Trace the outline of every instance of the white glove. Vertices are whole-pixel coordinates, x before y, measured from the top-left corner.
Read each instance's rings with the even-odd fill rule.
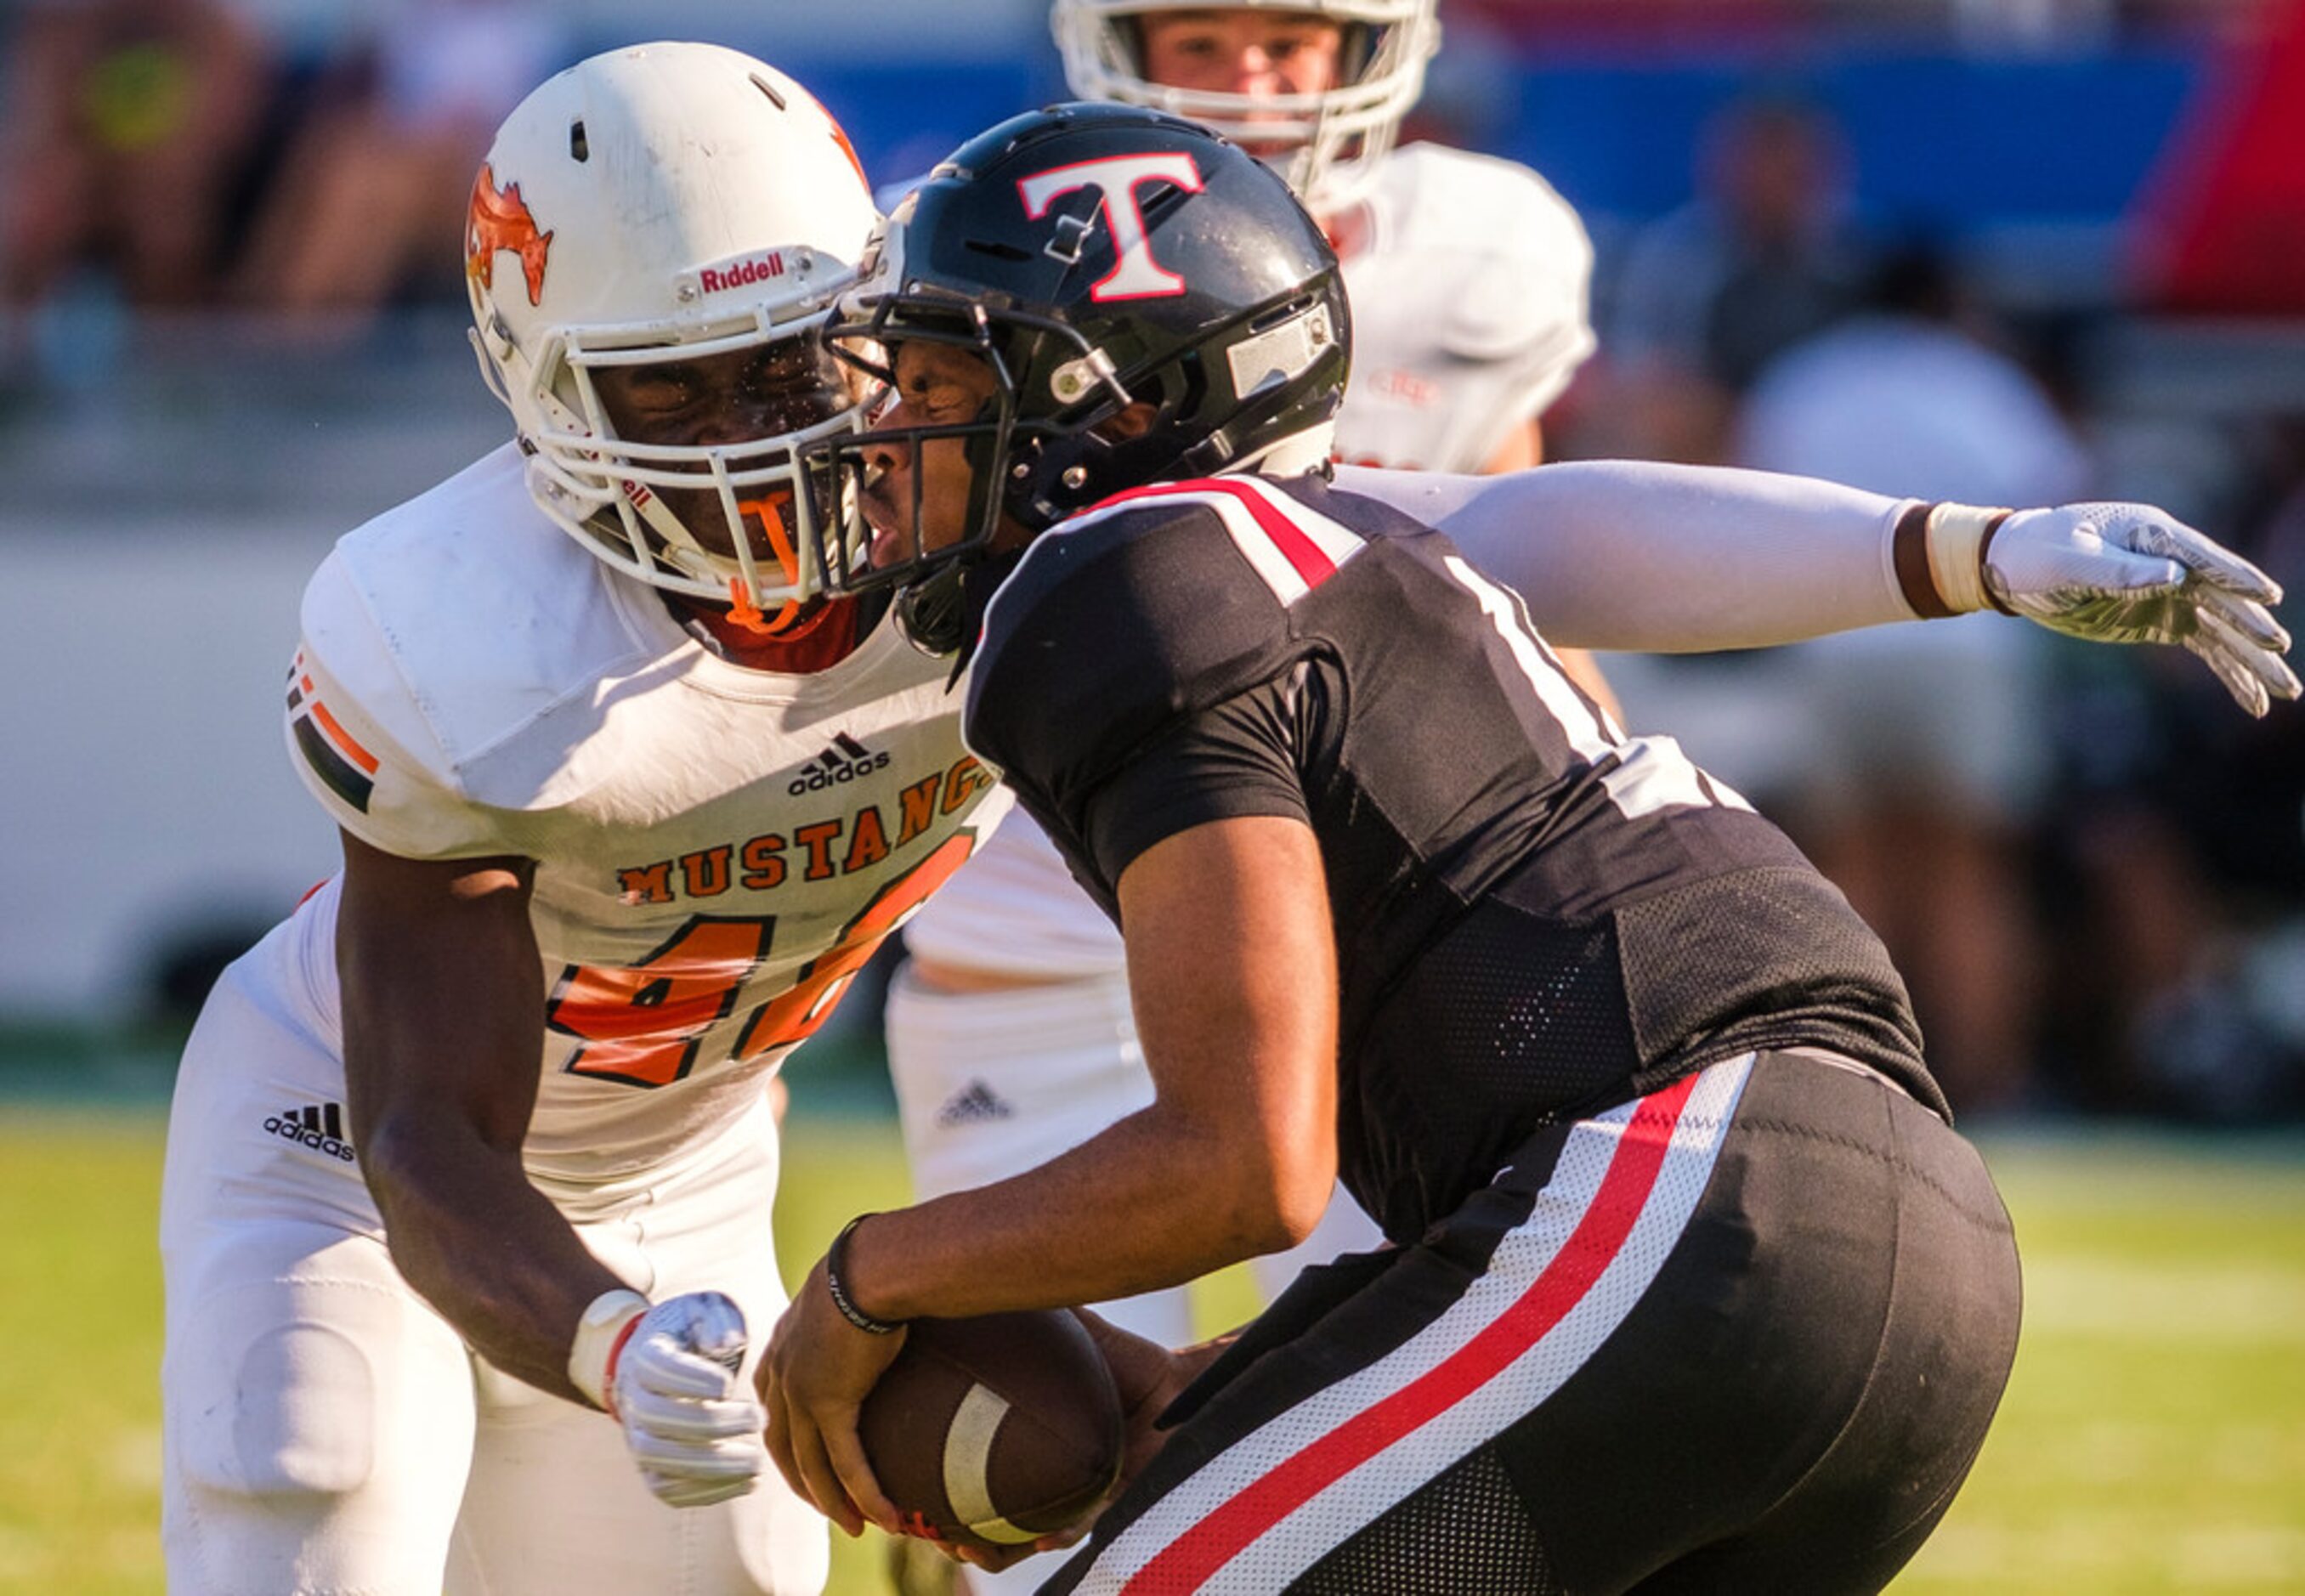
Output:
[[[709,1505],[747,1493],[766,1467],[765,1413],[741,1379],[748,1336],[742,1311],[719,1292],[687,1293],[652,1306],[637,1293],[621,1290],[606,1293],[585,1310],[572,1347],[568,1373],[578,1389],[620,1421],[630,1449],[650,1490],[668,1505],[682,1507]]]
[[[2292,640],[2268,609],[2283,597],[2279,586],[2255,566],[2156,507],[2131,503],[2085,503],[2014,513],[1994,533],[1983,560],[1983,586],[1998,607],[2063,633],[2095,641],[2178,643],[2201,658],[2235,700],[2253,717],[2267,714],[2271,698],[2297,699],[2300,680],[2282,658]]]

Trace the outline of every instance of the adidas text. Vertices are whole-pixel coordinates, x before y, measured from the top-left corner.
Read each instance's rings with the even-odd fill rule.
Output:
[[[872,752],[844,733],[837,737],[834,744],[804,768],[787,787],[788,795],[798,796],[850,782],[887,767],[891,760],[888,751]]]
[[[324,1106],[311,1106],[268,1117],[263,1128],[268,1133],[346,1162],[354,1161],[354,1150],[343,1135],[340,1104],[329,1103]]]

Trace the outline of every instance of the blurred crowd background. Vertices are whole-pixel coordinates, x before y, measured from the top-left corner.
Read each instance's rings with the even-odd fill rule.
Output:
[[[335,536],[507,436],[465,350],[459,237],[472,172],[501,115],[553,68],[606,46],[658,37],[710,38],[761,54],[809,83],[844,122],[876,183],[907,176],[1000,115],[1063,95],[1042,0],[23,0],[0,4],[0,849],[13,904],[0,921],[0,1038],[164,1036],[195,1007],[215,968],[331,867],[334,841],[281,754],[277,696],[302,580]],[[1597,355],[1545,421],[1555,458],[1636,456],[1806,471],[1894,494],[2018,505],[2114,497],[2159,502],[2305,590],[2305,0],[1445,0],[1443,51],[1409,132],[1529,163],[1581,211],[1595,241]],[[2231,1125],[2305,1118],[2305,720],[2293,706],[2253,723],[2184,655],[2088,648],[1992,618],[1886,630],[1748,656],[1603,659],[1639,728],[1666,730],[1789,828],[1881,931],[1907,973],[1949,1094],[1968,1115],[2137,1114]],[[848,1018],[869,1044],[874,1002],[860,992]]]

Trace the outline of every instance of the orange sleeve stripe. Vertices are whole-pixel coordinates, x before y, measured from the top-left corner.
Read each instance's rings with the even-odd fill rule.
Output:
[[[378,768],[378,760],[352,736],[323,705],[316,699],[311,701],[311,713],[333,741],[351,757],[365,773],[374,776]]]

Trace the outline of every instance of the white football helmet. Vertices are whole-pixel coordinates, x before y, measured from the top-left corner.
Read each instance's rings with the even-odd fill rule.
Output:
[[[698,359],[795,338],[810,340],[845,287],[879,217],[845,133],[808,92],[777,70],[734,50],[700,43],[657,43],[603,53],[558,74],[531,93],[503,123],[475,182],[464,245],[476,348],[489,384],[511,411],[528,458],[527,484],[541,510],[609,565],[660,588],[778,615],[819,590],[814,521],[829,514],[828,495],[812,492],[795,454],[799,445],[860,427],[861,397],[835,379],[806,429],[727,443],[672,446],[617,438],[591,379],[596,369]],[[729,528],[751,527],[726,555],[699,540],[659,496],[668,488],[713,494]]]
[[[1285,147],[1270,159],[1310,208],[1323,215],[1356,199],[1397,138],[1401,122],[1422,93],[1427,63],[1440,46],[1437,0],[1054,0],[1050,21],[1071,92],[1084,98],[1116,100],[1161,109],[1202,123],[1238,142]],[[1235,93],[1178,89],[1152,81],[1144,73],[1135,20],[1145,13],[1189,10],[1262,11],[1320,15],[1344,24],[1345,35],[1341,81],[1324,92],[1263,99]]]

